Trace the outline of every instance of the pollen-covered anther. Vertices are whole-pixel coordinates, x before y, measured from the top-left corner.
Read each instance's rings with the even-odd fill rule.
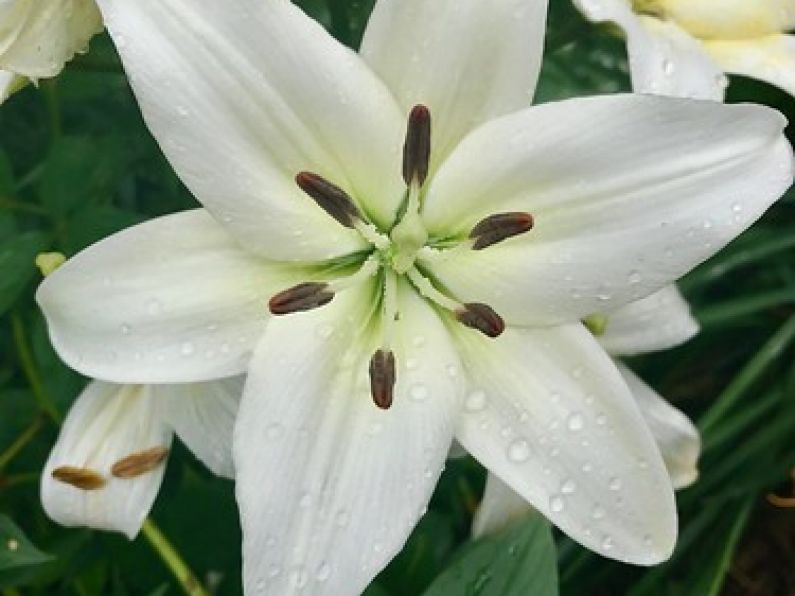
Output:
[[[285,315],[314,309],[325,305],[332,301],[335,295],[328,284],[320,282],[309,282],[300,284],[274,295],[269,302],[270,312],[275,315]]]
[[[477,330],[489,337],[495,338],[502,334],[505,329],[505,324],[503,320],[490,306],[480,303],[467,303],[454,313],[458,321],[466,326]]]
[[[106,480],[102,474],[88,468],[73,466],[61,466],[54,469],[51,474],[54,479],[79,489],[89,491],[101,489],[106,485]]]
[[[369,372],[372,398],[376,406],[382,409],[388,409],[392,406],[394,387],[396,380],[396,371],[395,360],[393,352],[380,349],[375,352],[370,361]]]
[[[534,225],[534,219],[531,214],[523,212],[512,212],[492,215],[479,222],[471,231],[469,237],[474,240],[473,249],[480,250],[501,242],[505,239],[525,233],[531,230]]]
[[[134,478],[151,471],[157,468],[165,460],[169,453],[169,448],[158,446],[129,455],[119,460],[112,466],[111,471],[114,477],[125,479]]]
[[[354,228],[357,221],[362,219],[361,214],[351,198],[345,191],[317,174],[303,171],[299,173],[295,178],[297,185],[327,213],[345,227]]]
[[[403,152],[403,179],[409,187],[416,180],[419,186],[423,185],[428,175],[431,149],[431,117],[429,109],[423,105],[416,105],[411,111],[409,115],[406,137]]]

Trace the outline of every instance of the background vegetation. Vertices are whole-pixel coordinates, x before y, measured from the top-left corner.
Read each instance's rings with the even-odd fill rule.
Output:
[[[633,360],[630,364],[666,396],[700,423],[704,441],[701,478],[695,486],[680,493],[681,539],[671,562],[649,570],[616,564],[585,551],[534,517],[493,539],[466,545],[471,517],[483,489],[484,473],[471,458],[450,463],[429,510],[404,551],[369,588],[367,596],[444,595],[578,595],[625,594],[636,596],[744,594],[778,596],[795,593],[795,510],[771,504],[766,495],[793,496],[791,474],[795,459],[795,195],[792,191],[756,226],[681,282],[704,331],[694,340],[677,350]],[[28,88],[0,107],[0,503],[0,590],[1,594],[156,595],[182,593],[163,560],[144,535],[133,542],[107,533],[61,528],[45,518],[38,497],[38,478],[61,421],[85,380],[62,365],[51,348],[32,294],[40,278],[33,259],[40,250],[58,250],[69,256],[110,233],[152,217],[195,206],[145,128],[108,37],[95,37],[90,53],[75,60],[58,79]],[[240,531],[231,483],[211,476],[183,447],[177,445],[152,517],[208,590],[228,596],[240,593]],[[553,0],[545,62],[537,102],[629,89],[623,42],[584,22],[564,0]],[[300,4],[343,42],[356,48],[373,0],[303,0]],[[795,119],[795,100],[770,86],[734,78],[728,100],[766,103]]]

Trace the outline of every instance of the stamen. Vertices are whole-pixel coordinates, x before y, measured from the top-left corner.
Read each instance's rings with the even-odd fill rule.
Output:
[[[91,469],[72,466],[62,466],[53,470],[51,474],[54,479],[85,491],[97,490],[103,488],[106,484],[105,478],[99,473]]]
[[[454,312],[461,310],[464,306],[459,302],[447,296],[434,287],[432,283],[419,272],[418,268],[411,268],[406,274],[409,279],[423,297],[435,303],[446,310]]]
[[[158,467],[165,459],[169,453],[169,449],[161,446],[156,447],[132,454],[119,460],[112,466],[111,471],[114,477],[128,479],[137,477]]]
[[[403,177],[407,185],[411,186],[415,179],[419,186],[423,185],[428,174],[431,148],[431,117],[429,109],[423,105],[417,105],[410,111],[403,155]]]
[[[362,216],[350,197],[345,191],[318,175],[310,172],[300,172],[295,179],[298,186],[332,217],[345,227],[354,228],[357,221],[362,220]]]
[[[508,238],[528,232],[533,228],[534,220],[532,214],[521,212],[494,214],[479,222],[472,230],[469,237],[474,240],[473,250],[480,250],[501,242]]]
[[[328,283],[318,282],[308,282],[299,284],[275,295],[269,301],[270,312],[275,315],[285,315],[314,309],[326,305],[334,299],[334,292],[330,291]]]
[[[378,273],[381,262],[380,257],[378,253],[372,253],[357,271],[349,276],[336,279],[325,284],[327,292],[333,295],[342,291],[358,285]]]
[[[480,303],[468,303],[455,313],[457,320],[466,326],[477,330],[489,337],[495,338],[502,334],[505,329],[505,324],[501,317],[488,305]]]
[[[585,326],[594,336],[599,337],[604,335],[608,324],[608,315],[597,313],[585,317],[582,321]]]
[[[378,349],[371,359],[369,369],[371,390],[372,398],[376,406],[382,409],[389,409],[393,401],[393,394],[396,377],[396,372],[394,354],[390,351]]]

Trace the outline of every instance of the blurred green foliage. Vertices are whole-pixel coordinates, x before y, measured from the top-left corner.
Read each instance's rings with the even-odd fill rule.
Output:
[[[648,570],[606,561],[555,532],[553,544],[548,524],[536,517],[478,544],[467,543],[470,521],[483,489],[484,473],[470,458],[451,462],[423,519],[404,550],[367,591],[368,596],[556,594],[556,566],[563,596],[628,594],[634,596],[745,594],[749,584],[761,595],[793,594],[791,562],[795,556],[793,540],[771,543],[771,526],[795,536],[795,519],[765,502],[767,492],[791,493],[789,474],[795,463],[795,197],[791,192],[759,224],[681,283],[704,329],[696,339],[678,349],[633,360],[632,365],[668,398],[699,421],[705,443],[699,483],[680,493],[681,539],[671,562]],[[109,234],[146,219],[195,206],[146,130],[108,37],[95,37],[90,52],[71,63],[59,78],[26,88],[0,108],[0,483],[0,592],[3,596],[57,594],[161,595],[181,592],[160,559],[142,537],[131,543],[119,535],[57,527],[45,517],[38,499],[38,478],[62,418],[85,381],[60,363],[49,344],[33,295],[39,276],[32,259],[43,249],[72,254]],[[202,581],[216,594],[240,594],[240,531],[231,483],[209,475],[187,450],[177,447],[152,516]],[[585,23],[565,0],[552,0],[546,55],[537,102],[630,89],[623,44],[606,30]],[[305,0],[298,2],[345,44],[357,47],[373,0]],[[795,100],[776,89],[747,80],[733,80],[728,100],[767,103],[795,117]]]

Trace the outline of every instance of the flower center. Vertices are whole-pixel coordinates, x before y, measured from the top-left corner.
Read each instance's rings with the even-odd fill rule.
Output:
[[[394,224],[388,232],[379,229],[365,217],[351,197],[342,188],[314,173],[301,171],[296,177],[296,183],[318,206],[343,226],[356,230],[370,245],[365,257],[353,255],[349,258],[360,263],[358,270],[352,274],[326,281],[308,281],[281,292],[270,298],[269,307],[273,315],[288,315],[321,307],[331,302],[336,294],[376,277],[382,285],[379,308],[374,310],[380,314],[381,347],[371,357],[369,369],[372,399],[378,407],[385,409],[391,407],[396,379],[396,361],[391,347],[394,322],[399,319],[397,295],[398,275],[406,278],[420,295],[464,325],[493,338],[499,336],[505,329],[504,321],[490,306],[480,303],[462,303],[438,286],[417,263],[418,256],[425,254],[432,256],[455,250],[481,250],[532,229],[533,217],[527,213],[501,213],[485,218],[472,228],[468,239],[449,249],[442,250],[428,245],[429,237],[421,216],[422,202],[429,170],[431,146],[431,116],[427,107],[418,104],[409,114],[403,154],[403,177],[407,187],[404,203]]]

